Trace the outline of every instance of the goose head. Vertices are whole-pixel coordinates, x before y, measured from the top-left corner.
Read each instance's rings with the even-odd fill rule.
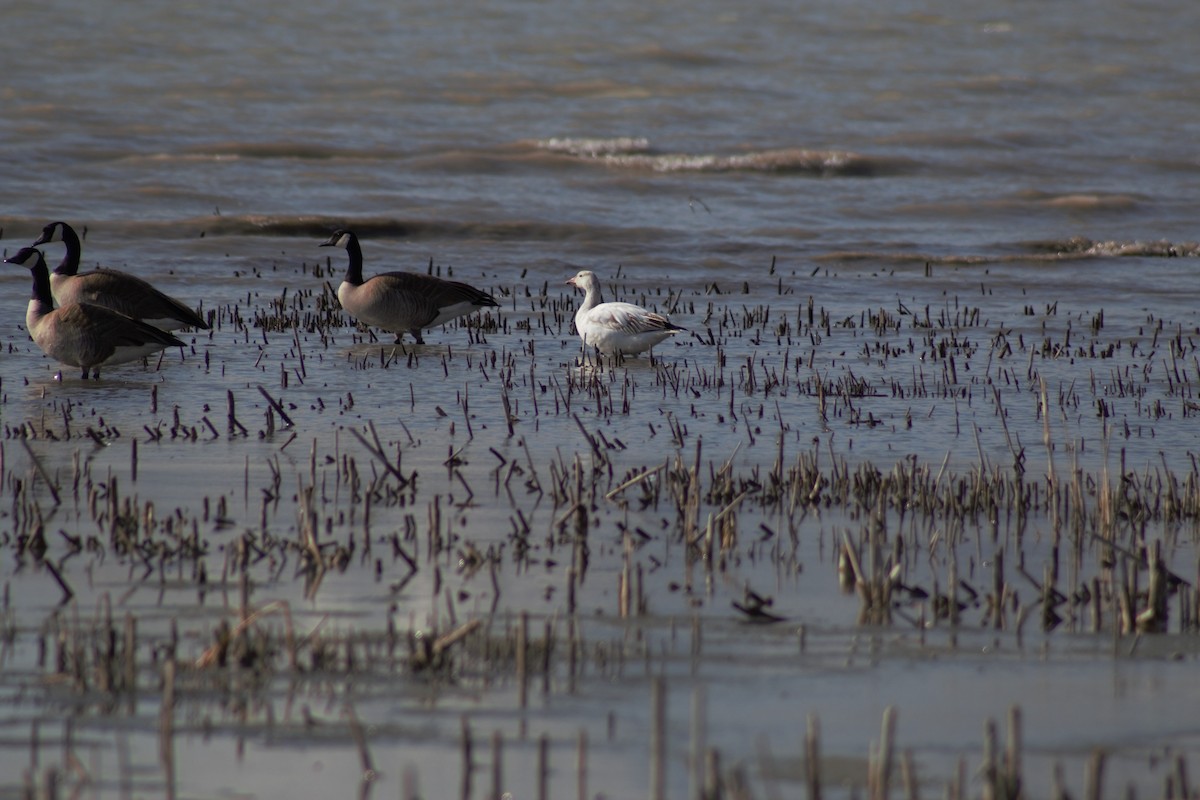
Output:
[[[5,263],[10,263],[25,267],[31,270],[36,270],[39,262],[45,267],[45,262],[42,252],[33,246],[22,248],[13,255],[5,259]]]
[[[67,242],[69,238],[79,239],[70,225],[62,221],[54,221],[44,226],[41,234],[37,240],[33,242],[32,246],[38,246],[44,244],[55,242]]]
[[[566,281],[565,283],[573,286],[586,292],[598,285],[598,281],[594,273],[589,270],[582,270],[574,276]]]
[[[32,272],[34,280],[32,298],[37,301],[48,311],[53,307],[53,303],[50,288],[49,271],[41,251],[31,246],[22,248],[9,258],[5,259],[5,263],[10,263],[25,267]]]
[[[59,276],[71,277],[78,273],[80,258],[81,247],[79,235],[69,224],[63,221],[54,221],[44,226],[41,234],[37,240],[32,243],[33,247],[54,242],[61,242],[66,246],[66,251],[60,264],[53,271]],[[87,230],[85,226],[84,235],[86,236]]]
[[[349,249],[353,243],[357,242],[357,237],[355,233],[349,230],[343,229],[339,229],[332,234],[329,239],[321,243],[319,246],[334,246]]]

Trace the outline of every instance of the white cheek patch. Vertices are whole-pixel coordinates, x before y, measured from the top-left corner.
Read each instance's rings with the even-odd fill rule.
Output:
[[[349,234],[343,234],[338,240],[336,244],[339,247],[344,248],[348,248],[351,238]]]
[[[15,254],[4,261],[7,263],[14,264],[31,268],[35,265],[37,251],[33,248],[26,247],[21,249]]]

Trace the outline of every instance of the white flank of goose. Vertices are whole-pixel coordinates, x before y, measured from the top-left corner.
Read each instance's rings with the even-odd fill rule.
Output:
[[[575,314],[575,325],[586,349],[594,349],[606,355],[633,355],[647,350],[673,335],[686,329],[670,322],[666,316],[630,303],[620,302],[603,302],[599,280],[593,272],[585,269],[565,282],[584,291],[586,296]]]
[[[319,246],[335,246],[344,248],[349,254],[349,265],[344,279],[338,289],[338,298],[342,308],[362,323],[374,326],[395,334],[397,344],[401,341],[404,332],[410,332],[417,343],[423,344],[422,330],[435,327],[485,307],[497,307],[498,303],[488,294],[465,283],[447,280],[424,274],[405,272],[390,272],[378,274],[364,281],[362,269],[362,251],[356,234],[348,230],[339,230]]]
[[[41,251],[27,246],[5,261],[23,266],[31,270],[33,278],[33,289],[26,316],[27,329],[32,339],[42,351],[59,362],[82,369],[82,378],[86,380],[90,370],[94,378],[99,378],[99,367],[138,360],[170,347],[182,347],[186,344],[168,332],[105,307],[86,303],[76,303],[54,308],[49,271]]]
[[[65,257],[50,275],[51,292],[56,303],[61,307],[76,303],[87,303],[104,306],[164,330],[174,330],[186,327],[205,329],[210,328],[195,311],[183,303],[163,293],[141,278],[116,270],[102,269],[79,273],[81,250],[80,239],[72,227],[65,222],[57,221],[45,226],[40,237],[33,243],[34,247],[53,242],[62,242],[66,247]]]

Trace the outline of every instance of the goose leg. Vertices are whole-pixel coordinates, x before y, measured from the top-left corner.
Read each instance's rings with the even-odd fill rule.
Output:
[[[424,344],[422,333],[420,328],[414,328],[409,330],[413,334],[416,344]]]

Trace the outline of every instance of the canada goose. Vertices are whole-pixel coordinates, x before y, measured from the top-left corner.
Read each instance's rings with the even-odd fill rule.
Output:
[[[338,289],[338,298],[343,308],[361,322],[378,327],[395,334],[397,344],[401,341],[405,331],[411,332],[417,344],[423,344],[422,330],[437,326],[485,307],[497,307],[498,303],[488,294],[465,283],[447,280],[423,274],[404,272],[379,273],[364,281],[362,271],[362,253],[356,234],[348,230],[339,230],[319,246],[337,246],[348,250],[349,266],[344,279]]]
[[[35,247],[60,240],[66,247],[66,255],[50,276],[51,292],[56,303],[61,306],[77,303],[89,303],[107,307],[165,330],[173,330],[190,327],[207,330],[209,327],[197,313],[181,302],[163,293],[144,280],[128,273],[106,269],[96,270],[79,274],[81,246],[79,237],[67,222],[57,221],[45,225],[41,235],[31,246]]]
[[[575,316],[575,324],[585,348],[593,348],[607,355],[633,355],[649,349],[669,337],[686,329],[670,322],[666,316],[630,303],[620,302],[603,302],[598,278],[590,270],[583,270],[565,282],[584,291],[586,295]]]
[[[99,366],[137,360],[171,346],[183,347],[185,343],[168,332],[105,307],[87,303],[73,303],[56,309],[52,298],[49,271],[41,251],[27,246],[5,261],[24,266],[32,271],[33,289],[26,316],[27,329],[32,339],[43,352],[60,362],[82,368],[82,379],[87,380],[90,369],[94,378],[99,378]]]

